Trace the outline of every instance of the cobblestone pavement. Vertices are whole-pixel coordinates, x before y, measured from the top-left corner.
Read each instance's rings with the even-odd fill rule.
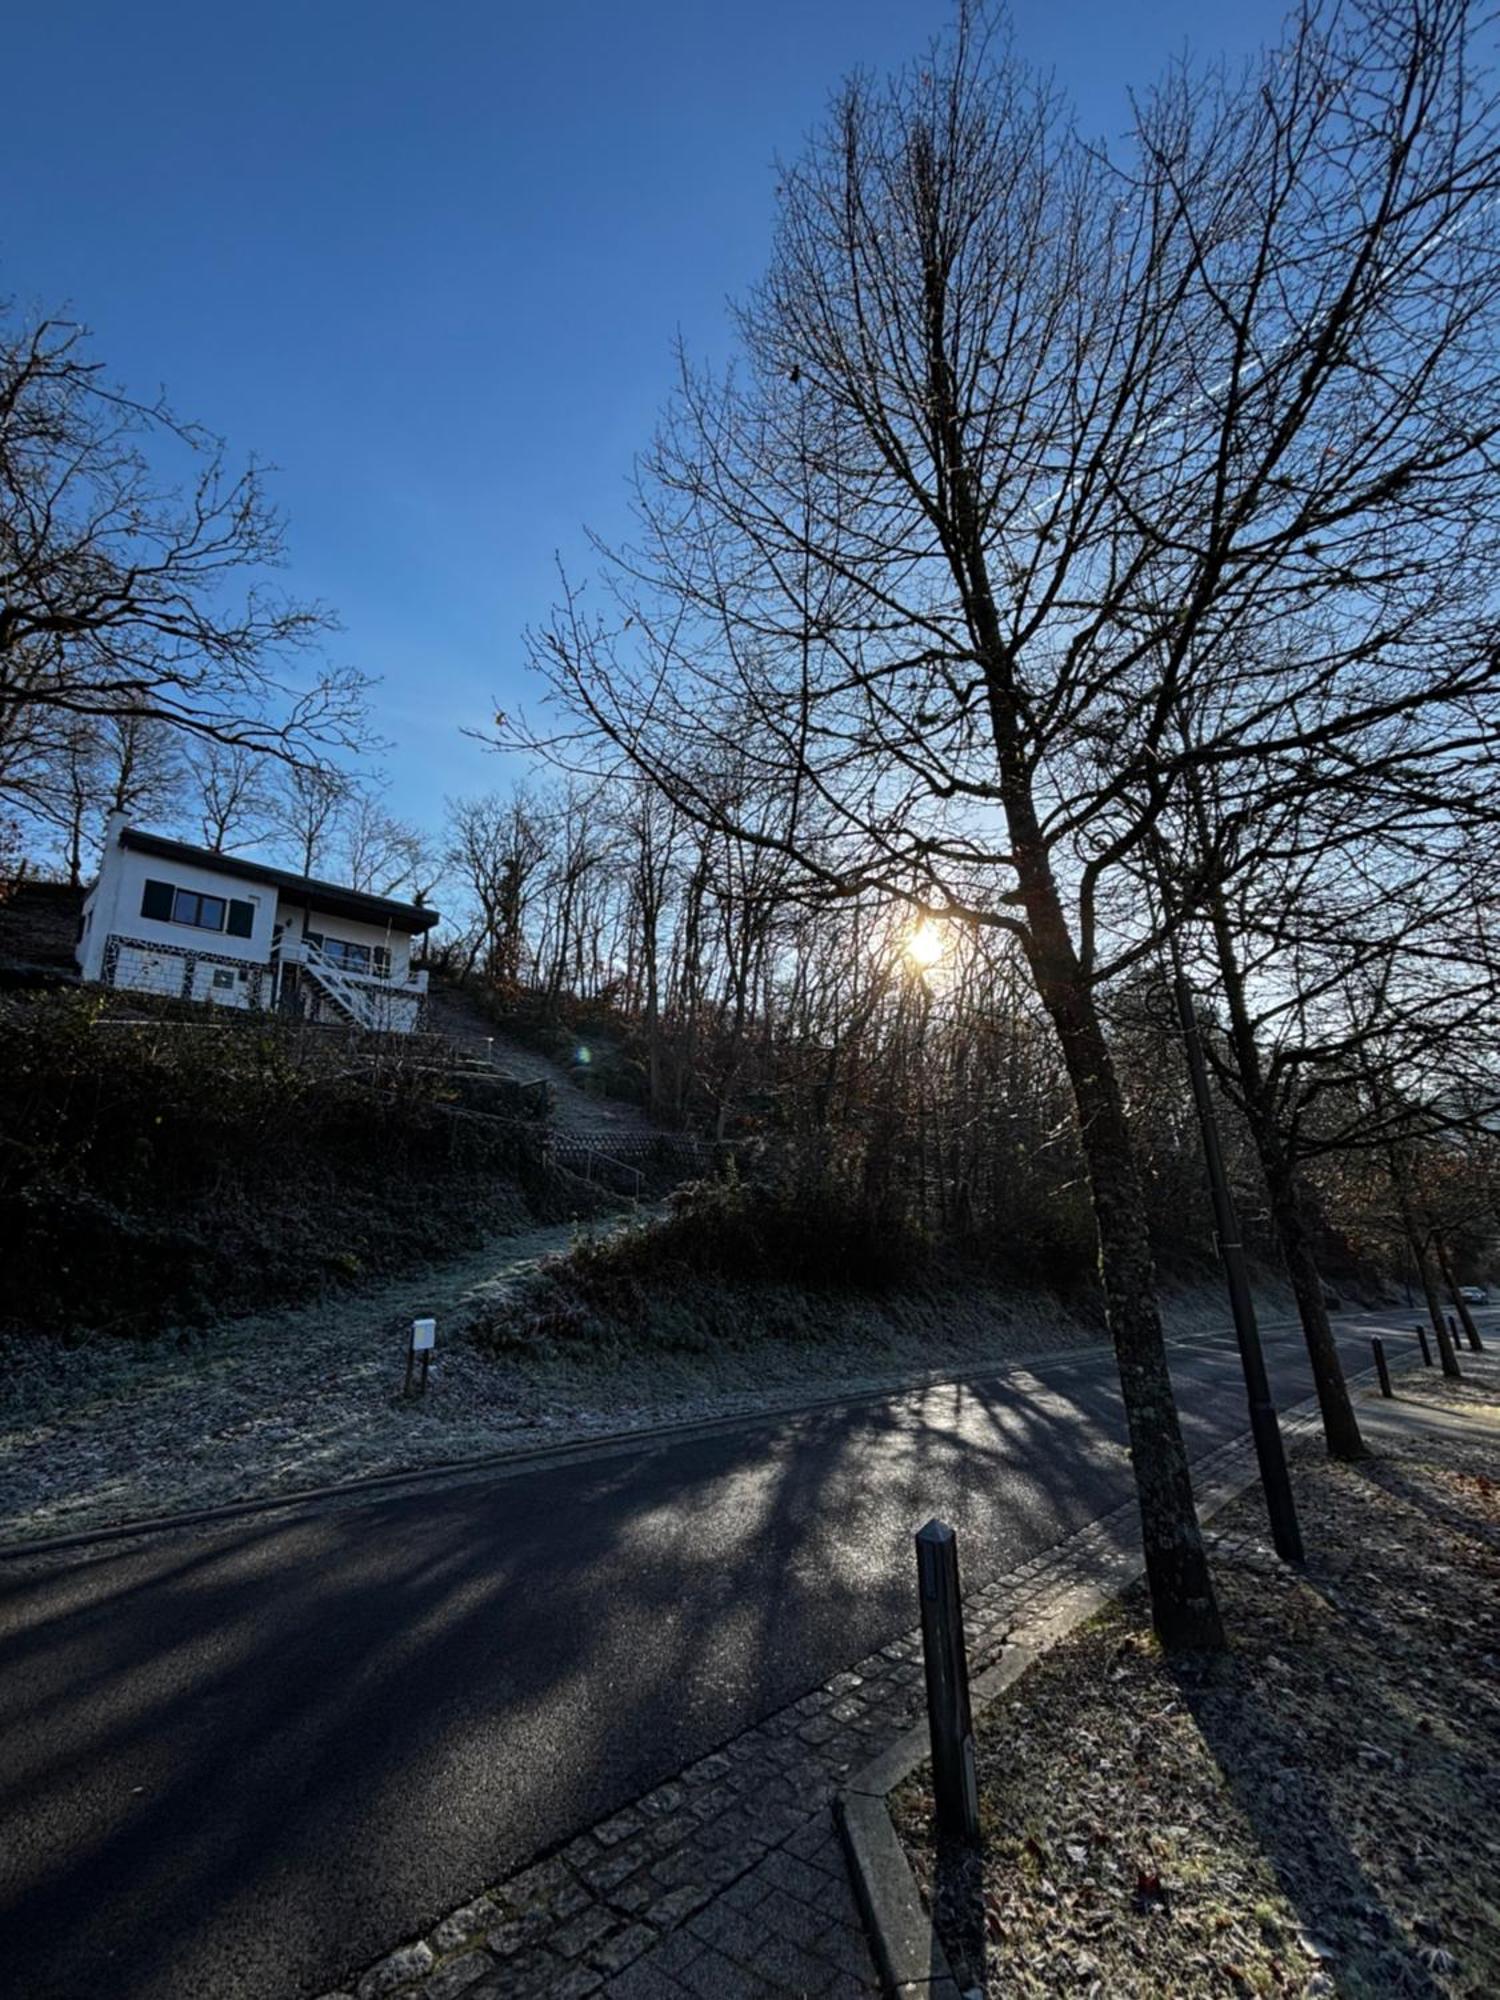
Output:
[[[583,2000],[681,2000],[843,1999],[880,1991],[831,1814],[832,1799],[850,1776],[910,1729],[923,1713],[921,1644],[915,1629],[837,1675],[538,1862],[488,1890],[324,2000]],[[1007,1643],[1047,1644],[1080,1615],[1080,1590],[1119,1589],[1140,1565],[1134,1501],[1003,1576],[965,1592],[965,1625],[972,1676],[998,1661]],[[1194,1467],[1200,1501],[1220,1482],[1242,1478],[1252,1462],[1246,1444],[1237,1441]]]

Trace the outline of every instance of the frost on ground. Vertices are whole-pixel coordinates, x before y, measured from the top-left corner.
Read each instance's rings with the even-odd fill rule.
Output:
[[[925,1773],[892,1801],[902,1833],[963,1989],[993,1995],[1221,1996],[1329,1994],[1356,2000],[1496,1994],[1500,1984],[1500,1406],[1488,1389],[1408,1383],[1401,1393],[1455,1406],[1487,1423],[1461,1435],[1416,1434],[1358,1466],[1333,1465],[1311,1444],[1293,1462],[1309,1564],[1300,1578],[1255,1542],[1265,1516],[1253,1489],[1217,1520],[1216,1579],[1233,1647],[1220,1661],[1167,1665],[1151,1637],[1142,1589],[1058,1648],[980,1719],[983,1856],[933,1851]]]
[[[766,1285],[740,1297],[733,1328],[681,1327],[664,1306],[659,1340],[523,1341],[494,1353],[472,1341],[468,1328],[526,1321],[526,1301],[544,1259],[566,1253],[579,1231],[569,1224],[502,1239],[486,1251],[362,1294],[247,1318],[142,1345],[103,1338],[72,1347],[37,1334],[5,1344],[0,1367],[0,1542],[56,1535],[147,1517],[673,1421],[746,1413],[815,1395],[876,1390],[1100,1339],[1099,1328],[1070,1317],[1052,1298],[964,1284],[865,1299]],[[426,1397],[403,1401],[404,1354],[412,1318],[436,1315],[439,1351]],[[1213,1289],[1176,1300],[1178,1329],[1223,1321]]]

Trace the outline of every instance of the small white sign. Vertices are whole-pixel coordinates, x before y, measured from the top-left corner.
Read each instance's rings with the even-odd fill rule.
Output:
[[[414,1353],[434,1349],[436,1323],[434,1318],[416,1319],[412,1325],[411,1349]]]

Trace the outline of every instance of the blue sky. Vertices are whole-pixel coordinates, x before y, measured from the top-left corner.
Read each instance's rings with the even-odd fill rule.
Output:
[[[677,332],[702,354],[725,349],[724,300],[757,276],[770,241],[774,154],[794,151],[840,76],[856,63],[888,68],[917,53],[950,12],[934,0],[557,1],[543,9],[500,0],[133,0],[48,0],[8,20],[6,115],[0,123],[0,291],[26,306],[69,307],[92,327],[111,372],[138,390],[164,385],[178,408],[279,468],[274,493],[290,519],[291,587],[339,611],[335,655],[382,677],[376,697],[393,808],[435,823],[443,795],[502,781],[505,769],[458,734],[524,694],[518,635],[550,602],[556,552],[580,561],[584,522],[610,536],[625,525],[625,480],[668,386]],[[1181,1],[1020,0],[1013,13],[1021,51],[1059,73],[1094,131],[1119,131],[1127,83],[1143,83],[1183,47],[1240,54],[1275,32],[1280,6]]]

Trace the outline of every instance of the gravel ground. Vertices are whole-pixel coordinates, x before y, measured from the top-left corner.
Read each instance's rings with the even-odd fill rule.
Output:
[[[1295,1484],[1310,1557],[1305,1576],[1284,1569],[1258,1540],[1265,1516],[1253,1491],[1216,1521],[1216,1578],[1233,1646],[1219,1661],[1167,1665],[1153,1641],[1141,1588],[1056,1650],[980,1719],[983,1854],[933,1849],[925,1774],[903,1789],[892,1806],[962,1988],[969,1994],[1131,1996],[1338,1994],[1350,1999],[1493,1995],[1500,1990],[1500,1418],[1493,1389],[1406,1380],[1401,1392],[1485,1418],[1488,1429],[1408,1438],[1358,1467],[1335,1466],[1311,1443],[1294,1459]]]
[[[494,1356],[469,1343],[465,1326],[504,1314],[546,1258],[567,1252],[579,1227],[565,1224],[499,1240],[482,1253],[340,1300],[250,1317],[142,1345],[103,1338],[72,1347],[38,1334],[0,1345],[0,1543],[42,1537],[498,1452],[518,1451],[671,1421],[747,1413],[822,1394],[876,1390],[1098,1339],[1097,1329],[1069,1319],[1048,1298],[967,1290],[962,1301],[914,1294],[882,1307],[852,1300],[835,1311],[820,1299],[816,1340],[768,1336],[702,1350],[612,1348],[594,1354],[577,1342]],[[438,1317],[438,1355],[426,1397],[402,1400],[405,1344],[413,1317]],[[1183,1331],[1222,1321],[1221,1297],[1210,1289],[1175,1299],[1171,1319]],[[598,1232],[631,1224],[615,1218],[591,1226]]]

